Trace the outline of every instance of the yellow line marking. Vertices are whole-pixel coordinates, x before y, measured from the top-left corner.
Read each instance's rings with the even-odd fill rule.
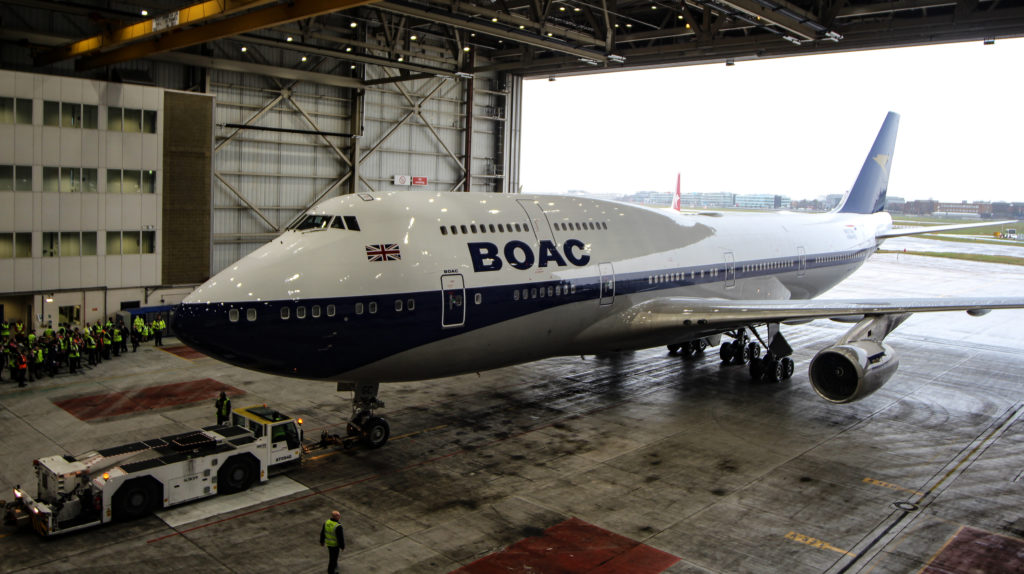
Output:
[[[923,496],[922,492],[916,490],[910,489],[891,483],[868,477],[865,477],[862,482],[886,488],[893,490],[902,491],[918,496]]]
[[[821,540],[802,534],[791,531],[785,535],[787,539],[816,548],[834,551],[841,554],[855,557],[856,554],[846,550],[841,549]]]

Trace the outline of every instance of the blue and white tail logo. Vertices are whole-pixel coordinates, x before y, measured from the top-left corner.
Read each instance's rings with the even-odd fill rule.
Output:
[[[900,116],[894,112],[889,112],[886,117],[873,145],[853,186],[837,211],[847,213],[875,213],[885,209],[887,186]]]

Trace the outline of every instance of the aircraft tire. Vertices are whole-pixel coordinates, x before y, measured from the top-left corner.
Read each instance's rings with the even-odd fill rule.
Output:
[[[769,361],[765,361],[764,367],[765,375],[765,380],[772,383],[776,383],[780,381],[784,372],[784,368],[779,360],[771,360]]]
[[[709,345],[706,338],[701,338],[693,343],[697,354],[703,354]]]
[[[783,368],[783,375],[782,379],[787,380],[791,378],[794,373],[795,369],[795,364],[793,360],[789,357],[784,357],[780,362]]]
[[[732,363],[734,354],[733,349],[733,345],[734,343],[730,341],[721,344],[720,349],[720,357],[723,364],[728,364]]]
[[[760,345],[755,342],[749,342],[746,347],[748,352],[748,356],[750,360],[756,359],[761,357],[760,350]]]
[[[697,353],[695,349],[696,346],[694,342],[687,342],[682,345],[680,352],[683,359],[689,361],[695,358]]]
[[[674,355],[678,353],[681,348],[681,345],[675,344],[669,344],[671,345],[667,345],[667,347],[669,354]]]
[[[390,435],[390,427],[386,420],[380,417],[370,417],[366,422],[363,428],[362,440],[365,446],[372,449],[380,448],[386,444]]]

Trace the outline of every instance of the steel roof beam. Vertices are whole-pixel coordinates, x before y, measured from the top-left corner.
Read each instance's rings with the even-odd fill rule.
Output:
[[[154,54],[148,59],[182,64],[192,66],[244,73],[248,73],[283,79],[304,81],[345,88],[365,88],[366,84],[360,79],[331,74],[299,70],[249,62],[214,58],[193,54],[177,52],[171,53]]]
[[[722,4],[733,8],[760,20],[766,24],[774,25],[788,32],[805,41],[811,41],[817,39],[826,28],[817,21],[816,17],[802,9],[792,5],[782,0],[716,0]],[[777,6],[777,8],[772,8],[768,6]]]
[[[605,54],[593,50],[574,47],[564,43],[535,36],[528,33],[507,31],[496,25],[473,21],[469,15],[452,15],[433,12],[385,0],[374,3],[374,7],[387,11],[450,25],[454,27],[492,36],[518,43],[556,52],[596,61],[604,62],[608,59]]]
[[[146,57],[158,53],[166,52],[260,29],[372,3],[374,0],[293,0],[285,4],[279,4],[185,29],[180,29],[153,39],[135,43],[79,60],[78,69],[88,69]]]
[[[239,42],[260,45],[264,45],[282,49],[288,49],[323,56],[335,59],[406,70],[412,72],[427,74],[433,76],[455,77],[455,69],[434,68],[390,60],[378,57],[360,55],[348,52],[299,43],[279,40],[250,35],[244,35],[239,38]]]
[[[275,0],[209,0],[204,2],[169,12],[160,16],[143,20],[111,31],[50,50],[40,55],[36,60],[37,65],[45,65],[64,60],[78,57],[104,50],[110,50],[134,42],[194,25],[242,11],[268,4]]]

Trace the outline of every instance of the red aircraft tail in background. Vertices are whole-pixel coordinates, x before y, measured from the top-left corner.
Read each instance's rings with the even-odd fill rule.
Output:
[[[677,173],[677,184],[675,193],[672,204],[671,208],[679,212],[681,209],[681,195],[680,184],[681,174]]]

